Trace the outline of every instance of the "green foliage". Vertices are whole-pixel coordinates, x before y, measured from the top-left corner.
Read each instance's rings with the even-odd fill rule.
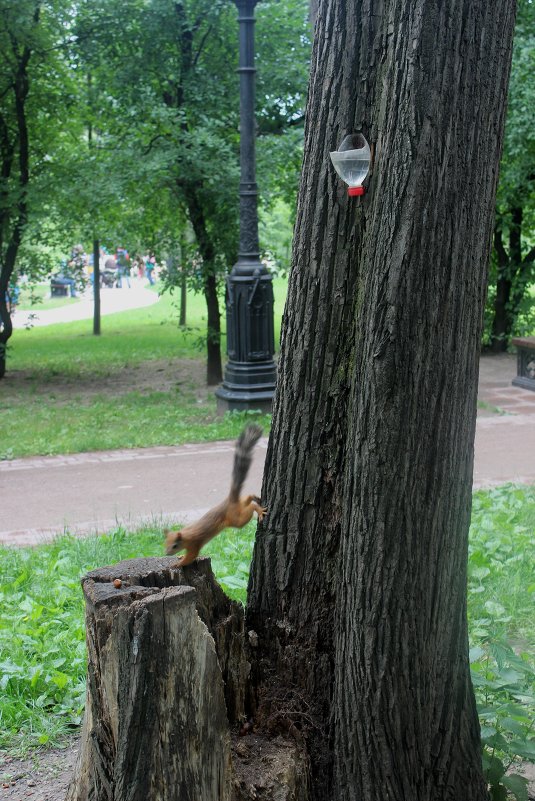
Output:
[[[203,0],[181,3],[127,1],[92,0],[81,5],[76,25],[81,46],[79,57],[91,73],[94,120],[99,132],[99,152],[112,152],[114,161],[119,158],[127,202],[123,204],[122,226],[129,241],[143,235],[147,243],[159,229],[163,238],[178,241],[187,215],[193,224],[200,258],[200,268],[225,273],[235,260],[237,248],[239,157],[239,83],[235,70],[238,57],[238,26],[233,4]],[[258,118],[263,135],[268,138],[271,134],[284,145],[275,149],[279,157],[261,160],[259,184],[270,183],[271,191],[290,182],[295,193],[298,165],[293,156],[301,138],[281,135],[304,114],[309,47],[306,0],[292,0],[284,4],[268,0],[259,9],[257,31],[258,67]],[[263,137],[258,150],[265,149]]]
[[[288,276],[290,268],[293,232],[293,210],[283,200],[279,199],[260,215],[260,241],[265,243],[265,254],[272,269],[276,271],[277,275]]]
[[[309,71],[311,44],[311,33],[309,21],[309,3],[301,0],[287,0],[283,3],[273,0],[260,3],[256,8],[257,23],[255,32],[257,61],[257,119],[261,136],[272,134],[279,135],[290,130],[303,122]]]
[[[100,537],[75,538],[65,535],[48,545],[19,549],[0,548],[0,602],[2,611],[0,619],[0,747],[23,751],[29,747],[55,742],[80,724],[85,699],[85,641],[83,599],[79,578],[91,569],[125,559],[163,554],[163,534],[161,528],[156,524],[131,533],[120,528]],[[215,540],[206,551],[212,558],[213,568],[223,587],[231,597],[244,601],[254,532],[254,523],[244,529],[227,532]]]
[[[469,579],[470,619],[472,634],[484,639],[491,636],[501,638],[505,636],[526,639],[530,631],[533,636],[533,603],[535,596],[534,570],[535,562],[535,489],[507,486],[474,493],[469,550]],[[498,597],[504,609],[498,609],[492,606]]]
[[[535,90],[533,79],[535,68],[535,11],[531,0],[519,0],[514,42],[505,133],[504,149],[500,170],[500,179],[498,193],[498,214],[504,214],[506,209],[520,204],[530,216],[528,230],[533,231],[533,216],[535,212],[535,190],[533,186],[533,171],[535,164],[535,132],[533,128],[531,113],[535,103]]]
[[[535,87],[532,77],[535,72],[535,12],[532,0],[520,0],[516,23],[504,143],[497,197],[494,243],[485,316],[484,345],[500,343],[505,347],[511,335],[530,335],[535,329],[535,294],[532,289],[535,279],[535,134],[530,110],[535,106]],[[505,330],[496,325],[496,313],[500,311],[505,321]]]
[[[0,745],[17,751],[44,742],[56,742],[61,735],[78,725],[83,708],[85,671],[83,607],[79,578],[90,569],[130,558],[161,555],[163,538],[158,522],[132,533],[119,529],[100,537],[75,538],[64,536],[47,545],[24,549],[0,549],[0,684],[3,690],[0,702]],[[508,791],[519,801],[527,801],[524,778],[506,772],[518,758],[534,761],[533,715],[534,697],[533,643],[535,632],[529,612],[535,590],[533,574],[535,511],[535,489],[507,487],[475,494],[470,542],[468,607],[470,626],[472,676],[477,697],[484,746],[483,763],[494,799],[505,799]],[[254,521],[241,531],[229,530],[213,540],[203,553],[211,556],[213,569],[224,589],[232,597],[245,603],[249,568],[256,525]]]
[[[533,608],[535,596],[535,488],[502,487],[488,492],[477,492],[474,497],[469,552],[468,602],[471,649],[470,656],[473,682],[482,729],[483,765],[494,799],[506,799],[508,791],[519,801],[527,801],[527,784],[524,778],[509,772],[519,758],[535,762],[535,678]]]
[[[0,65],[0,94],[2,98],[0,117],[1,142],[0,155],[3,167],[1,183],[0,226],[0,259],[2,266],[6,266],[6,251],[20,216],[20,201],[27,206],[22,222],[24,234],[29,222],[33,219],[35,237],[48,238],[46,219],[50,212],[50,183],[53,178],[53,165],[65,141],[64,116],[70,114],[74,106],[73,85],[64,55],[71,25],[71,17],[69,5],[58,0],[52,0],[44,5],[36,0],[24,0],[14,3],[9,0],[0,0],[2,27],[0,31],[0,47],[2,54]],[[28,163],[24,164],[25,153],[22,149],[21,134],[24,130],[28,138]],[[35,267],[39,271],[38,263],[30,258],[31,253],[27,250],[25,268]],[[16,95],[17,80],[23,76],[24,80],[18,99]],[[26,169],[30,172],[27,177],[22,174]]]
[[[53,270],[74,242],[94,240],[116,246],[119,241],[133,252],[153,249],[159,258],[175,254],[188,225],[196,237],[195,270],[190,271],[191,284],[204,290],[208,274],[222,279],[237,257],[238,227],[239,131],[238,24],[234,4],[201,0],[172,3],[162,0],[82,0],[74,4],[59,0],[42,4],[35,0],[0,0],[2,15],[0,81],[7,130],[14,130],[14,104],[8,88],[13,82],[15,61],[11,57],[11,40],[16,39],[18,50],[30,49],[28,76],[30,91],[26,103],[30,148],[30,182],[23,192],[26,208],[17,271],[38,279]],[[258,117],[261,131],[259,177],[265,207],[277,196],[294,199],[300,158],[301,134],[298,128],[303,114],[310,48],[306,0],[266,0],[258,13]],[[0,255],[17,218],[21,190],[16,169],[11,170],[8,183],[3,182],[0,221]]]

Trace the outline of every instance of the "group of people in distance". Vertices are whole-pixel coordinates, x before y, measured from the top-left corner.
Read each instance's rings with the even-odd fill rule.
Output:
[[[131,258],[127,249],[121,246],[116,248],[114,252],[110,252],[104,247],[100,248],[99,265],[101,286],[123,288],[123,281],[127,287],[131,287],[131,278],[133,273],[140,280],[147,279],[150,285],[154,285],[157,263],[153,252]],[[94,285],[94,254],[86,254],[82,245],[75,245],[72,250],[70,259],[62,260],[59,272],[52,277],[52,283],[64,285],[70,288],[71,297],[76,297],[79,289],[85,286],[88,280]]]
[[[123,279],[129,288],[131,285],[132,270],[139,280],[147,279],[150,285],[154,285],[155,281],[155,272],[157,265],[155,257],[153,253],[149,252],[145,255],[139,255],[131,258],[127,250],[122,247],[118,247],[113,255],[101,252],[101,271],[103,266],[105,270],[115,274],[115,281],[114,285],[121,289],[123,285]],[[91,257],[90,263],[91,275],[93,272],[93,260]]]
[[[131,258],[126,248],[118,246],[112,254],[103,246],[99,255],[100,286],[122,288],[125,281],[127,287],[131,287],[131,276],[137,277],[139,281],[148,280],[149,285],[154,286],[158,270],[158,266],[154,253],[150,251],[143,255],[137,255]],[[71,297],[77,297],[78,292],[84,290],[88,283],[94,284],[94,255],[86,253],[82,245],[76,245],[71,249],[70,258],[62,259],[58,271],[51,276],[50,290],[52,295],[68,292]],[[12,317],[18,304],[20,293],[19,283],[27,281],[27,276],[15,276],[11,278],[5,297],[5,301],[8,313]],[[0,331],[3,324],[0,316]]]

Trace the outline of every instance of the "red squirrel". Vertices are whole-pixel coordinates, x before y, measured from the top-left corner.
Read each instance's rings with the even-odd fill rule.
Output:
[[[267,513],[267,508],[262,506],[260,497],[250,495],[240,498],[240,492],[249,470],[252,459],[252,451],[263,430],[256,424],[249,424],[241,433],[236,443],[231,484],[229,495],[224,501],[211,509],[197,521],[175,531],[166,530],[166,554],[172,555],[181,550],[187,551],[178,561],[178,566],[182,567],[190,564],[196,559],[202,547],[224,529],[228,527],[242,528],[251,520],[253,513],[257,513],[260,522]]]

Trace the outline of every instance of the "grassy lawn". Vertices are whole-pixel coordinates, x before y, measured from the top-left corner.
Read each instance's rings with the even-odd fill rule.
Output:
[[[271,424],[271,415],[248,413],[228,413],[221,417],[217,415],[215,399],[207,398],[198,402],[192,394],[176,392],[129,392],[112,400],[106,395],[97,395],[90,399],[77,395],[71,400],[56,404],[54,398],[27,400],[16,408],[10,407],[2,411],[0,430],[0,460],[38,454],[46,455],[162,445],[174,445],[236,438],[248,420],[256,420],[267,433]]]
[[[8,367],[10,371],[28,370],[34,377],[44,381],[58,374],[73,378],[90,374],[95,377],[108,375],[119,366],[140,364],[148,360],[182,358],[203,360],[206,325],[206,310],[204,298],[198,294],[188,293],[187,310],[187,325],[184,330],[177,325],[178,313],[174,297],[166,294],[153,306],[107,315],[102,318],[102,333],[99,337],[92,336],[92,319],[15,331],[10,341]],[[280,324],[288,281],[276,278],[273,283],[275,298],[275,341],[277,349],[280,336]],[[223,336],[222,348],[226,349],[226,340]],[[225,329],[224,316],[221,323]]]
[[[88,570],[124,559],[161,554],[163,538],[160,529],[148,527],[130,534],[119,528],[105,536],[79,539],[62,536],[49,545],[23,549],[0,549],[0,689],[0,747],[19,751],[35,745],[57,742],[63,734],[79,725],[83,709],[85,682],[85,651],[82,596],[79,579]],[[469,615],[472,670],[482,725],[489,752],[505,748],[499,736],[514,753],[528,758],[535,756],[532,726],[535,701],[534,659],[535,621],[533,617],[535,546],[535,488],[506,487],[475,494],[470,542],[469,567]],[[215,574],[229,595],[244,602],[255,528],[254,523],[240,531],[229,531],[212,541],[204,552],[211,556]]]
[[[47,310],[59,308],[68,305],[73,305],[80,301],[76,298],[71,298],[70,296],[50,297],[50,282],[44,284],[39,284],[31,287],[31,289],[26,285],[21,285],[18,307],[21,311],[31,311],[37,313],[42,310]]]
[[[205,387],[204,342],[206,325],[204,299],[198,295],[188,296],[188,324],[185,330],[178,326],[174,299],[166,294],[154,306],[103,316],[101,337],[92,336],[92,321],[88,320],[15,331],[9,345],[7,378],[2,382],[4,405],[0,423],[0,458],[173,444],[235,437],[243,425],[243,415],[217,416],[214,391]],[[280,337],[280,322],[287,286],[284,280],[274,280],[276,344]],[[269,418],[264,415],[260,422],[269,428]]]

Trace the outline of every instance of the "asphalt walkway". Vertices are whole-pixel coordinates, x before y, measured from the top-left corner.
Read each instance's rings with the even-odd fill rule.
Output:
[[[37,305],[31,310],[24,310],[18,309],[13,318],[13,328],[24,328],[28,326],[41,326],[92,318],[94,310],[92,290],[90,287],[79,299],[77,303],[68,304],[55,309],[43,310]],[[158,301],[158,293],[149,290],[142,282],[132,277],[130,289],[126,284],[121,288],[102,288],[100,293],[101,305],[101,316],[130,309],[150,306]]]
[[[60,456],[26,458],[0,462],[0,508],[10,511],[2,517],[0,542],[17,545],[38,543],[66,530],[76,533],[102,532],[119,525],[134,527],[144,521],[171,523],[193,520],[227,495],[233,458],[234,442],[217,442],[205,444],[111,451]],[[496,357],[482,357],[480,365],[479,402],[475,447],[474,488],[490,487],[509,482],[535,484],[535,392],[512,386],[511,382],[516,373],[516,356],[505,355]],[[102,314],[150,305],[158,300],[158,295],[133,278],[131,288],[114,289],[104,288],[101,293]],[[38,312],[33,324],[42,325],[93,317],[92,297],[89,293],[77,303],[53,310]],[[254,460],[244,491],[260,492],[267,441],[263,438],[257,446]],[[19,311],[14,319],[19,328],[25,324],[24,313]]]
[[[119,524],[132,528],[146,520],[161,523],[184,522],[194,519],[223,498],[228,492],[233,455],[234,442],[216,442],[206,444],[86,453],[62,456],[26,458],[0,462],[0,508],[10,511],[2,517],[4,530],[0,531],[0,542],[17,545],[38,543],[66,530],[79,533],[106,531]],[[515,356],[485,357],[481,360],[479,394],[481,404],[476,427],[474,488],[489,487],[508,482],[535,484],[535,392],[511,386],[516,370]],[[263,438],[256,448],[254,461],[244,490],[259,493],[267,444]]]

